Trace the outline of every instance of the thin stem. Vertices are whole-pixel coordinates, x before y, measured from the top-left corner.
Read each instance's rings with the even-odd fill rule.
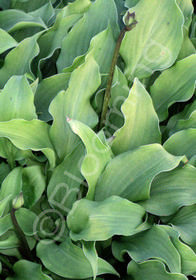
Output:
[[[24,233],[20,227],[17,221],[15,214],[16,209],[12,208],[11,213],[11,218],[15,231],[20,243],[19,250],[23,258],[28,260],[33,261],[33,257],[30,249],[28,244]]]
[[[111,94],[111,89],[116,65],[122,41],[124,37],[126,32],[131,30],[136,26],[137,22],[138,21],[135,21],[129,25],[126,25],[121,31],[117,40],[113,55],[113,56],[109,73],[109,75],[105,92],[101,116],[99,129],[103,128],[105,124],[107,112],[108,112],[109,102]]]

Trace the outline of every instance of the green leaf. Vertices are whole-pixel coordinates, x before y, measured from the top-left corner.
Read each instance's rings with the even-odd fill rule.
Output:
[[[196,190],[195,186],[196,178],[196,169],[192,166],[187,164],[187,165],[178,168],[168,172],[165,172],[156,176],[152,183],[150,193],[150,199],[147,200],[140,203],[147,211],[155,215],[160,216],[168,216],[176,212],[181,206],[190,205],[194,204],[196,200]]]
[[[113,35],[110,24],[105,30],[99,33],[93,37],[90,43],[90,46],[86,54],[79,56],[75,58],[73,63],[71,66],[64,69],[63,72],[71,72],[84,62],[84,60],[85,56],[92,55],[98,64],[99,65],[99,69],[101,76],[103,73],[102,80],[102,86],[106,85],[107,79],[107,73],[109,73],[111,63],[114,49],[116,44]]]
[[[190,128],[196,128],[196,110],[194,110],[191,114],[189,118],[184,120],[185,119],[179,119],[176,124],[174,128],[173,127],[172,132],[176,132],[182,130],[184,130]]]
[[[176,64],[169,69],[165,71],[157,78],[155,82],[151,87],[150,91],[154,106],[161,121],[167,118],[168,114],[168,109],[173,103],[178,102],[186,101],[191,98],[194,93],[196,76],[195,63],[196,65],[196,55],[191,55],[180,61],[177,61]]]
[[[140,0],[136,6],[129,10],[130,13],[136,12],[135,13],[138,23],[134,29],[126,33],[121,46],[120,53],[126,64],[125,73],[128,79],[132,81],[135,77],[142,78],[150,76],[154,71],[166,69],[173,64],[176,59],[181,47],[183,38],[182,28],[183,24],[183,16],[177,5],[175,0],[167,0],[163,1],[155,0]]]
[[[196,228],[196,203],[195,205],[189,206],[184,207],[180,209],[177,213],[169,222],[170,223],[173,225],[174,229],[178,231],[182,240],[186,243],[190,245],[196,245],[196,234],[195,236]]]
[[[15,275],[13,276],[7,277],[6,280],[27,280],[25,279],[33,280],[37,279],[42,280],[52,280],[52,278],[43,273],[41,269],[41,265],[36,263],[31,262],[27,260],[20,260],[14,264],[13,269],[15,273]]]
[[[2,122],[20,118],[27,120],[37,119],[37,116],[35,111],[34,100],[34,95],[30,86],[25,76],[12,76],[8,81],[5,86],[0,95],[0,102],[2,106],[0,108],[0,121]],[[8,160],[11,167],[15,166],[14,165],[14,161],[21,159],[24,157],[23,153],[18,149],[7,139],[1,137],[0,142],[0,155]]]
[[[65,68],[71,66],[75,58],[86,53],[88,49],[91,40],[94,36],[108,27],[108,22],[111,26],[112,30],[114,30],[115,38],[118,35],[119,29],[117,22],[117,13],[115,4],[113,0],[106,0],[108,1],[101,0],[97,0],[92,3],[90,7],[84,15],[81,20],[76,23],[73,27],[71,31],[67,35],[62,42],[62,49],[57,61],[58,72],[60,72]]]
[[[10,230],[12,231],[9,231],[2,236],[0,236],[0,250],[5,250],[14,248],[18,248],[19,246],[19,241],[14,231]]]
[[[93,273],[93,280],[96,280],[96,278],[98,271],[98,257],[95,246],[95,242],[88,242],[82,241],[83,250],[84,254],[89,261],[89,262],[91,265],[91,266]]]
[[[122,197],[126,198],[132,201],[136,201],[143,200],[149,198],[150,186],[152,181],[155,176],[162,172],[171,170],[175,168],[179,164],[183,157],[175,157],[165,151],[161,145],[157,144],[151,144],[149,145],[141,146],[132,151],[125,152],[117,156],[109,162],[101,176],[97,184],[95,191],[95,200],[102,200],[112,195],[118,195]]]
[[[0,165],[0,185],[1,185],[3,181],[7,176],[11,170],[10,169],[9,165],[3,162],[1,162]]]
[[[67,15],[67,7],[65,7],[57,16],[56,20],[53,26],[49,29],[40,37],[38,41],[40,48],[39,61],[40,59],[39,63],[41,66],[43,61],[47,58],[51,57],[55,50],[62,47],[62,42],[65,36],[67,35],[68,31],[82,16],[81,14],[77,14]]]
[[[36,215],[35,213],[25,208],[19,208],[15,213],[17,221],[22,230],[27,236],[31,236],[35,234],[34,224],[37,216]],[[0,219],[0,225],[1,227],[0,232],[0,236],[1,236],[9,230],[14,228],[11,218],[10,214],[8,214]]]
[[[175,132],[184,128],[190,128],[192,127],[188,127],[193,125],[192,129],[193,127],[194,129],[194,113],[195,115],[194,111],[196,111],[196,100],[191,103],[187,104],[183,110],[179,113],[171,117],[168,122],[167,127],[169,131],[169,135],[171,135]],[[193,117],[192,115],[193,113]]]
[[[193,274],[196,270],[196,255],[192,249],[187,245],[180,241],[179,237],[179,233],[169,226],[161,225],[159,227],[166,231],[169,235],[172,242],[178,251],[180,255],[181,259],[181,270],[183,274],[188,275],[193,275]]]
[[[189,37],[189,30],[185,27],[184,26],[183,31],[184,38],[183,42],[180,52],[178,56],[178,60],[181,60],[193,54],[196,54],[196,50],[194,46]]]
[[[14,9],[22,10],[26,12],[30,12],[39,8],[45,4],[49,2],[49,0],[41,0],[37,1],[25,0],[12,0],[11,3],[11,8]]]
[[[5,59],[3,67],[0,70],[0,88],[2,88],[11,76],[16,75],[22,75],[26,73],[32,75],[30,64],[32,60],[39,52],[39,50],[38,45],[36,41],[38,36],[39,36],[39,33],[38,33],[32,37],[27,38],[22,41],[18,46],[9,52]]]
[[[188,280],[188,278],[182,274],[178,273],[168,273],[165,268],[164,264],[159,261],[149,260],[151,261],[147,261],[138,264],[133,261],[130,262],[127,269],[128,275],[130,275],[131,279],[136,280],[155,280],[159,279],[164,280]]]
[[[98,117],[90,104],[90,100],[92,96],[100,84],[99,68],[96,62],[92,56],[88,56],[84,64],[78,67],[71,75],[68,88],[66,92],[62,91],[54,98],[51,104],[49,109],[50,113],[53,117],[54,121],[50,130],[50,136],[58,155],[60,159],[62,159],[75,148],[78,143],[78,138],[72,131],[70,127],[67,122],[67,117],[78,120],[86,124],[91,127],[95,127],[98,122]]]
[[[0,101],[1,105],[0,110],[0,120],[1,122],[19,118],[23,119],[28,120],[36,119],[37,117],[35,110],[34,101],[34,95],[30,86],[25,76],[12,76],[8,81],[5,86],[0,95]]]
[[[35,10],[30,13],[29,14],[36,18],[41,18],[46,25],[50,25],[48,24],[52,17],[54,16],[55,12],[51,3],[51,1],[48,2],[50,3],[47,3],[41,7]]]
[[[131,150],[139,146],[154,143],[160,143],[161,137],[159,126],[159,121],[157,115],[155,111],[150,97],[148,93],[136,77],[133,86],[128,97],[122,105],[121,109],[124,115],[125,121],[123,127],[118,130],[115,134],[115,138],[112,143],[111,148],[115,154],[119,154],[126,151]]]
[[[176,155],[187,155],[185,156],[189,159],[196,154],[196,129],[188,128],[190,129],[183,130],[176,133],[171,136],[164,144],[164,148],[170,153]]]
[[[86,125],[81,122],[73,120],[68,121],[71,127],[73,132],[79,136],[83,142],[86,148],[86,155],[84,159],[82,164],[81,171],[83,175],[87,181],[89,189],[87,194],[87,198],[93,200],[94,198],[95,187],[98,180],[106,165],[112,158],[112,153],[110,147],[104,144],[98,136]]]
[[[43,21],[39,17],[37,18],[32,16],[32,15],[24,13],[23,11],[17,10],[4,10],[6,11],[1,11],[0,24],[0,28],[1,28],[8,32],[12,32],[19,29],[28,27],[32,26],[36,27],[40,27],[44,28],[46,27]]]
[[[31,121],[28,121],[20,119],[17,119],[6,122],[0,122],[0,137],[5,137],[11,140],[12,143],[18,148],[22,150],[28,150],[30,149],[34,151],[42,151],[48,159],[52,168],[54,167],[55,163],[55,155],[52,144],[49,137],[49,126],[48,124],[41,121],[35,119]]]
[[[140,0],[125,0],[125,6],[129,8],[131,8],[137,4],[138,4]]]
[[[22,190],[22,169],[21,167],[17,167],[10,172],[3,182],[1,186],[0,193],[0,216],[1,216],[8,213],[11,209],[12,208],[12,204],[11,203],[13,198],[17,197],[21,192]]]
[[[129,235],[133,234],[137,232],[137,228],[142,224],[142,219],[145,214],[144,209],[140,206],[125,199],[121,198],[117,196],[112,196],[101,202],[92,201],[85,199],[80,200],[75,203],[67,218],[68,227],[70,228],[70,234],[72,239],[74,240],[97,241],[106,240],[114,235]]]
[[[35,94],[35,105],[37,113],[40,119],[47,122],[51,120],[52,120],[52,116],[50,115],[48,111],[50,103],[61,90],[65,90],[67,89],[70,76],[70,73],[62,73],[60,74],[54,75],[47,78],[41,81],[39,84]]]
[[[2,29],[0,29],[0,39],[1,37],[0,46],[0,54],[12,48],[17,46],[18,45],[17,41],[14,41],[16,40],[7,33],[7,32]]]
[[[69,212],[80,193],[80,186],[83,180],[83,177],[80,172],[81,164],[81,159],[84,155],[84,150],[83,145],[79,144],[72,153],[65,157],[62,163],[56,167],[53,171],[52,175],[47,188],[47,192],[48,200],[51,206],[58,210],[65,215]]]
[[[45,178],[42,172],[42,168],[39,166],[33,165],[35,166],[30,166],[23,169],[22,178],[22,184],[23,184],[22,188],[24,200],[24,205],[26,208],[30,208],[39,200],[43,193],[46,185]]]
[[[190,25],[192,20],[192,16],[194,9],[192,2],[192,0],[176,0],[176,1],[180,8],[183,13],[184,17],[184,22],[185,20],[184,25],[187,27],[185,28],[189,28]]]
[[[37,247],[37,255],[41,260],[46,268],[49,270],[62,277],[80,279],[88,278],[89,277],[93,277],[91,266],[88,260],[85,256],[82,249],[77,246],[73,244],[68,237],[65,242],[64,242],[59,245],[52,243],[48,244],[43,241],[40,242]],[[106,273],[114,274],[118,275],[111,265],[102,259],[98,258],[98,275]]]
[[[157,259],[164,262],[172,273],[181,273],[181,261],[180,256],[173,244],[170,240],[168,235],[161,227],[156,225],[151,228],[147,230],[136,234],[136,235],[128,237],[123,237],[118,240],[113,242],[112,249],[113,254],[119,259],[122,260],[123,254],[127,252],[129,255],[135,262],[140,263],[145,261],[149,259]]]
[[[113,136],[114,132],[118,129],[123,126],[124,120],[123,114],[121,111],[121,106],[123,103],[127,98],[129,94],[129,89],[127,80],[125,76],[117,66],[116,67],[113,80],[113,84],[111,90],[111,96],[109,104],[110,109],[107,114],[105,125],[106,126],[106,130],[105,132],[108,138]],[[99,94],[100,98],[103,95]],[[102,105],[103,100],[101,103],[100,105]]]

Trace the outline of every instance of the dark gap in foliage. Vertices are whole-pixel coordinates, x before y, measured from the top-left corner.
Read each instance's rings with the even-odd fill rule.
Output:
[[[182,112],[187,105],[193,103],[194,100],[196,100],[196,96],[194,95],[187,101],[183,102],[179,102],[175,103],[170,107],[168,111],[169,111],[169,116],[167,120],[168,121],[172,116],[181,112]]]
[[[56,64],[56,62],[60,53],[60,51],[61,50],[57,49],[52,56],[53,57],[51,57],[47,59],[43,62],[41,64],[41,68],[40,66],[41,70],[42,76],[43,79],[57,74],[58,72]]]

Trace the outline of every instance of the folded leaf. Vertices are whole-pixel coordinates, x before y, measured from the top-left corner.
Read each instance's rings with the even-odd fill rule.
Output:
[[[26,208],[30,208],[39,200],[43,193],[45,189],[46,185],[44,174],[43,175],[41,166],[39,166],[33,165],[35,166],[30,166],[23,169],[22,176],[22,185],[23,183],[22,189],[24,200],[24,205]]]
[[[18,223],[25,235],[31,236],[35,234],[35,230],[34,225],[36,218],[37,217],[35,213],[25,208],[20,208],[15,212],[16,218]],[[11,218],[10,214],[8,214],[0,219],[0,236],[7,232],[8,230],[13,229],[14,231],[14,227]]]
[[[98,117],[96,113],[93,109],[90,103],[90,99],[100,84],[100,78],[98,65],[92,56],[88,56],[84,64],[80,66],[72,73],[69,84],[68,88],[66,92],[62,91],[54,98],[51,104],[49,109],[50,113],[53,117],[54,121],[50,130],[50,136],[58,155],[61,160],[69,153],[72,152],[78,143],[79,138],[73,133],[70,127],[67,122],[67,117],[75,119],[85,123],[91,127],[94,127],[98,122]]]
[[[57,61],[57,66],[59,73],[65,68],[72,65],[75,58],[81,55],[85,54],[89,47],[90,42],[93,37],[100,32],[107,28],[109,22],[114,32],[116,38],[118,36],[119,28],[117,24],[117,13],[115,4],[113,0],[108,0],[106,1],[102,0],[98,0],[93,2],[80,21],[77,22],[72,29],[67,35],[62,42],[62,49]]]
[[[80,193],[80,185],[82,184],[83,178],[80,171],[81,165],[81,159],[84,155],[84,148],[80,143],[73,152],[67,156],[65,158],[53,171],[52,175],[48,184],[47,191],[48,200],[51,206],[60,211],[63,215],[67,215],[71,208],[73,204],[77,199]]]
[[[157,115],[155,111],[150,97],[148,93],[136,77],[133,86],[128,97],[122,105],[121,109],[124,115],[125,121],[123,127],[118,130],[114,135],[116,136],[112,143],[111,147],[114,153],[117,154],[133,149],[139,146],[154,143],[160,143],[161,137],[159,126],[159,121]]]
[[[192,20],[192,16],[194,9],[192,2],[192,0],[178,0],[176,1],[180,8],[183,13],[185,22],[184,23],[184,24],[188,29],[190,25]]]
[[[179,54],[177,60],[181,60],[193,54],[196,54],[196,50],[194,46],[189,37],[189,32],[188,28],[184,27],[183,29],[183,33],[184,37],[182,46]],[[190,1],[191,3],[191,0],[187,0]]]
[[[191,98],[194,93],[196,77],[196,71],[195,67],[196,61],[196,54],[193,54],[179,61],[177,61],[175,65],[165,71],[156,79],[154,84],[151,86],[150,91],[154,106],[157,113],[161,121],[166,119],[168,115],[168,109],[173,103],[178,102],[186,101]]]
[[[188,278],[182,274],[178,273],[169,273],[167,272],[165,267],[164,264],[159,261],[155,261],[149,260],[151,261],[148,261],[141,263],[138,264],[133,261],[130,262],[127,269],[128,275],[130,275],[131,279],[136,280],[142,280],[140,279],[147,280],[155,280],[159,279],[164,280],[188,280]]]
[[[95,242],[87,242],[83,241],[82,243],[83,249],[83,251],[86,257],[89,261],[89,262],[91,265],[91,266],[93,273],[93,280],[95,280],[98,272],[98,257],[95,246]]]
[[[87,198],[93,200],[94,198],[95,187],[99,177],[104,169],[106,165],[112,158],[112,152],[109,146],[105,145],[97,135],[86,125],[81,122],[73,120],[68,120],[73,132],[77,134],[80,137],[84,144],[86,148],[86,155],[84,159],[82,164],[81,171],[83,175],[86,179],[87,180],[89,189],[87,194]]]
[[[30,149],[34,151],[41,151],[45,154],[49,161],[51,166],[51,168],[53,168],[55,164],[55,155],[52,144],[49,137],[49,126],[48,124],[36,119],[31,121],[28,121],[20,119],[16,119],[6,122],[0,122],[0,137],[5,137],[11,140],[12,143],[18,148],[22,150],[28,150]]]
[[[0,88],[2,88],[10,77],[14,75],[22,75],[26,73],[32,74],[30,66],[30,64],[32,60],[39,52],[39,50],[38,45],[36,41],[39,36],[38,32],[37,34],[31,37],[25,39],[15,48],[9,52],[5,59],[3,67],[0,70]]]
[[[12,76],[8,81],[5,86],[0,95],[0,105],[1,103],[0,112],[0,121],[8,121],[12,119],[23,118],[21,119],[29,120],[36,119],[37,117],[35,110],[34,101],[34,95],[30,86],[25,76]]]
[[[35,94],[35,103],[37,114],[39,115],[39,119],[40,119],[47,122],[48,121],[52,120],[52,116],[48,113],[49,106],[52,101],[59,92],[59,91],[67,89],[70,76],[70,73],[59,73],[61,74],[54,75],[42,80],[39,84]]]
[[[166,231],[168,235],[169,235],[172,242],[178,251],[180,255],[181,259],[181,270],[183,274],[188,275],[193,275],[194,272],[196,272],[196,255],[192,249],[187,245],[182,242],[179,238],[179,233],[172,228],[173,227],[162,225],[159,226],[159,227]]]
[[[178,166],[183,157],[175,157],[165,151],[161,145],[157,144],[149,144],[151,145],[141,146],[133,150],[123,153],[117,156],[109,162],[101,176],[96,186],[95,191],[95,200],[102,200],[113,195],[118,195],[122,197],[126,198],[132,201],[136,201],[143,200],[149,198],[150,186],[152,181],[155,176],[162,172],[171,170]]]
[[[48,244],[44,242],[44,240],[39,243],[37,247],[37,255],[41,260],[46,268],[49,270],[62,277],[69,278],[82,279],[90,277],[93,277],[93,273],[90,264],[88,260],[85,256],[82,249],[77,246],[73,244],[68,237],[67,240],[59,245],[52,243]],[[106,273],[114,274],[118,275],[117,273],[111,265],[102,259],[98,258],[98,275]]]
[[[0,46],[0,54],[10,49],[11,48],[16,47],[18,45],[17,41],[5,31],[2,29],[0,29],[0,39],[1,37]]]
[[[194,205],[181,208],[173,218],[169,221],[173,226],[179,233],[180,234],[180,238],[185,242],[190,245],[196,245],[196,234],[195,236],[196,228],[196,204],[194,204]]]
[[[0,193],[0,216],[9,213],[12,207],[12,200],[20,194],[22,190],[22,169],[21,167],[17,167],[10,172],[3,182],[1,186]]]
[[[164,148],[170,153],[176,155],[187,155],[185,156],[189,159],[196,154],[196,128],[188,128],[190,129],[182,130],[172,135],[164,144]]]
[[[168,216],[176,212],[181,206],[190,205],[194,204],[196,200],[196,190],[195,186],[196,178],[196,169],[192,166],[187,164],[187,165],[178,168],[168,172],[165,172],[156,176],[152,183],[150,193],[150,199],[144,201],[140,203],[147,211],[155,215],[160,216]]]
[[[33,17],[32,15],[24,13],[23,11],[17,10],[11,10],[7,9],[9,10],[1,11],[0,24],[0,28],[4,29],[5,31],[12,32],[16,30],[21,28],[25,28],[28,26],[40,27],[44,28],[46,27],[43,21],[39,18]]]
[[[31,262],[27,260],[19,260],[14,264],[13,269],[15,273],[14,275],[6,278],[6,280],[25,280],[27,279],[32,280],[36,279],[43,280],[52,280],[52,278],[43,273],[41,269],[41,265],[36,263]]]
[[[12,9],[16,9],[23,10],[23,11],[28,13],[39,8],[45,4],[48,3],[48,0],[30,1],[32,0],[13,0],[15,1],[11,1],[11,7]]]
[[[80,200],[75,203],[67,218],[68,226],[71,232],[71,239],[76,240],[95,241],[106,240],[114,235],[129,235],[133,234],[137,232],[137,228],[142,224],[142,220],[145,214],[144,209],[140,206],[125,199],[116,196],[112,196],[101,202],[92,201],[85,199]]]
[[[118,240],[113,242],[112,249],[113,253],[118,259],[122,260],[122,256],[126,251],[134,261],[138,263],[143,262],[149,259],[157,259],[165,263],[169,267],[170,272],[175,273],[181,273],[181,261],[180,256],[178,252],[169,238],[168,234],[162,229],[158,226],[153,226],[152,228],[129,237],[123,237]]]
[[[134,29],[126,33],[121,46],[120,53],[126,64],[125,73],[129,80],[133,80],[135,77],[142,78],[150,76],[154,71],[166,69],[174,63],[180,50],[183,38],[182,28],[183,24],[183,16],[177,5],[175,0],[167,0],[163,1],[155,0],[140,0],[137,5],[129,10],[130,13],[136,12],[135,13],[138,23]]]

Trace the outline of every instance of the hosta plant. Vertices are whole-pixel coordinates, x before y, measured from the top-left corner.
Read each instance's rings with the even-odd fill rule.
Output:
[[[0,279],[13,280],[113,279],[134,280],[183,280],[196,278],[196,103],[195,92],[196,70],[196,17],[192,0],[35,0],[0,0],[0,212]]]

